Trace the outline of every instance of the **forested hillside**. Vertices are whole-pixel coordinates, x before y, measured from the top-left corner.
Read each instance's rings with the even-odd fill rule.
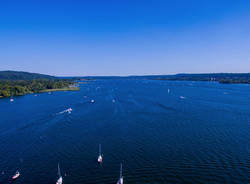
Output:
[[[42,79],[56,79],[56,77],[48,75],[40,74],[36,73],[32,73],[19,71],[0,71],[0,80],[25,80]]]
[[[25,72],[7,71],[0,71],[0,97],[7,97],[12,96],[23,95],[29,93],[35,93],[44,91],[48,91],[53,89],[53,91],[58,90],[77,90],[78,88],[71,87],[74,83],[72,79],[62,79],[47,75],[32,73]]]

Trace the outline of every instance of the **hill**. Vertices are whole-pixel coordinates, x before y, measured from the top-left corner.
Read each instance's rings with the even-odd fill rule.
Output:
[[[86,79],[90,80],[99,79],[132,79],[161,80],[169,80],[188,81],[214,81],[225,84],[233,84],[241,83],[250,84],[250,73],[203,73],[199,74],[185,74],[165,75],[151,75],[135,76],[137,75],[131,76],[104,76],[80,77],[76,79]]]
[[[0,80],[25,80],[42,79],[56,79],[56,77],[48,75],[40,74],[36,73],[32,73],[19,71],[0,71]]]
[[[152,79],[159,80],[178,80],[195,81],[217,81],[217,82],[226,84],[226,83],[230,84],[231,83],[245,83],[250,84],[250,73],[213,73],[209,74],[178,74],[174,75],[158,76],[151,77]]]
[[[35,73],[24,72],[12,71],[0,71],[0,98],[6,97],[23,95],[31,93],[45,92],[52,91],[57,91],[76,90],[80,90],[74,84],[74,83],[73,79],[63,79],[48,75],[39,74]]]

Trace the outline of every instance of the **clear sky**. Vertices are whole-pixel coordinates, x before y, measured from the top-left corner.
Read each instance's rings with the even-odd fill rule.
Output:
[[[250,72],[250,0],[77,0],[35,0],[31,1],[21,0],[0,0],[0,70],[13,70],[35,72],[47,74],[68,76],[99,75],[134,75],[157,74],[224,72]]]

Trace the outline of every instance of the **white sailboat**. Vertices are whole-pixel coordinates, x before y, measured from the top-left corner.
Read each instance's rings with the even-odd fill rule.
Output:
[[[56,183],[57,184],[62,184],[63,182],[63,181],[60,170],[59,163],[58,164],[58,177],[59,177]]]
[[[122,164],[121,162],[120,171],[120,177],[118,181],[117,180],[117,184],[123,184],[123,180],[122,171]]]
[[[98,163],[102,163],[103,157],[102,159],[101,148],[101,144],[99,144],[99,153],[98,160],[97,158]]]

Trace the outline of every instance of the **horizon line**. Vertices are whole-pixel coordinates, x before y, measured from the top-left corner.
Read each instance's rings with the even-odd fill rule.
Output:
[[[57,77],[132,77],[155,76],[163,76],[180,75],[186,75],[207,74],[250,74],[250,72],[214,72],[208,73],[210,72],[200,73],[195,73],[185,72],[181,73],[165,74],[142,74],[122,75],[56,75],[40,73],[26,71],[10,70],[0,70],[0,72],[25,72],[35,74],[39,74],[52,76]]]

